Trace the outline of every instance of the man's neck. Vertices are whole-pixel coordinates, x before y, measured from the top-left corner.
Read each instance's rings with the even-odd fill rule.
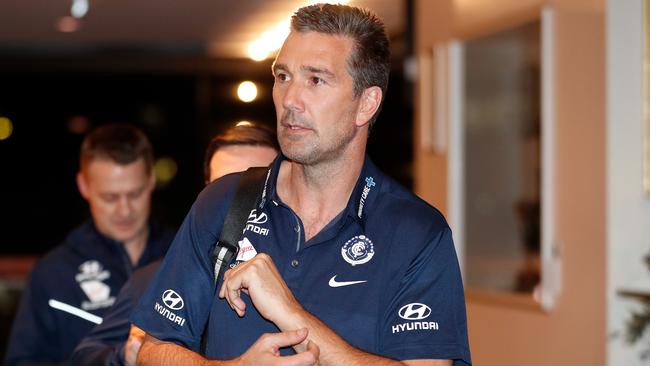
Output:
[[[142,233],[131,239],[123,243],[125,249],[129,257],[131,263],[134,267],[137,264],[145,249],[148,238],[149,230],[145,229]]]
[[[362,151],[361,154],[352,158],[342,158],[338,160],[319,164],[315,166],[306,166],[293,161],[285,160],[281,164],[277,185],[277,192],[282,201],[294,210],[303,223],[305,231],[305,241],[311,239],[346,207],[359,176],[364,162]]]

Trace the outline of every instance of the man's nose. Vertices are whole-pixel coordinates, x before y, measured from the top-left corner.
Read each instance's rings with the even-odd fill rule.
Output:
[[[130,215],[132,211],[132,205],[130,201],[127,197],[121,197],[118,201],[118,214],[123,217],[126,217]]]
[[[303,86],[299,83],[294,81],[290,81],[285,85],[283,98],[282,103],[284,108],[290,110],[299,112],[304,110],[304,103],[302,98],[303,92]]]

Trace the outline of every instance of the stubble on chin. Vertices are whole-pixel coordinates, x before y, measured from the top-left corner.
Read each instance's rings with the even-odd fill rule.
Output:
[[[279,137],[279,141],[282,152],[288,159],[304,165],[310,165],[316,162],[318,159],[319,153],[318,142],[315,138],[311,141],[304,138],[300,139],[288,136],[282,136],[282,133]]]
[[[313,128],[312,123],[298,116],[289,110],[284,112],[281,117],[277,132],[279,144],[282,152],[288,159],[304,165],[309,165],[314,163],[318,159],[319,151],[319,136],[317,131]],[[292,134],[290,125],[292,125],[308,129],[310,133],[304,134]]]

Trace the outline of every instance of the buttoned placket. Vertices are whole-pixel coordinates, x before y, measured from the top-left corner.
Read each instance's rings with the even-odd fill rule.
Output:
[[[286,258],[276,258],[276,261],[284,261],[281,266],[286,268],[283,274],[285,281],[295,295],[299,294],[301,281],[299,279],[303,276],[304,266],[302,265],[304,253],[304,231],[302,223],[299,217],[286,205],[281,203],[271,209],[277,210],[277,213],[281,215],[287,215],[287,223],[288,227],[283,228],[282,233],[285,235],[279,235],[277,240],[291,240],[291,244],[292,249],[289,251],[290,255]],[[278,245],[282,245],[280,242]]]

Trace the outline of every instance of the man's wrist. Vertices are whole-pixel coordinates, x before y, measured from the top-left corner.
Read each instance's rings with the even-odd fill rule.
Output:
[[[283,331],[287,331],[294,330],[302,328],[308,328],[309,320],[311,315],[298,303],[294,302],[291,306],[287,307],[286,310],[281,313],[281,318],[273,322]]]

